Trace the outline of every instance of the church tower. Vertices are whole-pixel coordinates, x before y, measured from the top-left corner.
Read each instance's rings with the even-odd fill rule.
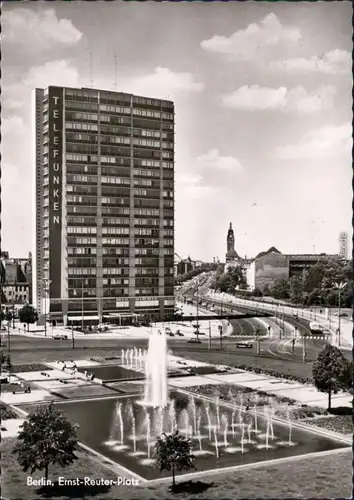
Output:
[[[230,221],[230,226],[227,235],[227,245],[226,262],[229,262],[234,261],[239,259],[239,257],[236,251],[235,250],[235,241],[234,232],[232,227],[232,223]]]

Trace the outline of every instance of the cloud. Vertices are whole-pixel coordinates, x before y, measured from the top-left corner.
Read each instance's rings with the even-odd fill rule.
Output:
[[[9,134],[22,132],[24,128],[24,125],[23,118],[19,116],[10,116],[12,117],[4,118],[2,119],[1,130],[3,135],[5,136]]]
[[[276,61],[271,63],[271,67],[274,69],[278,69],[294,73],[308,73],[312,72],[330,74],[351,74],[352,60],[352,56],[348,51],[337,49],[326,53],[321,57],[315,56],[311,58],[293,58],[286,60]]]
[[[201,175],[191,172],[186,173],[181,173],[176,175],[176,185],[177,187],[176,192],[183,193],[183,200],[192,200],[201,199],[207,197],[212,194],[217,192],[216,188],[203,184],[204,179]]]
[[[242,166],[238,159],[232,156],[221,156],[218,149],[211,149],[206,153],[198,157],[197,159],[200,165],[204,168],[235,173],[236,172],[242,169]]]
[[[21,45],[27,48],[30,43],[31,50],[36,49],[50,49],[53,45],[57,46],[59,44],[70,46],[77,44],[82,37],[81,31],[77,29],[69,19],[58,19],[54,9],[41,9],[37,11],[30,10],[29,8],[18,8],[9,11],[5,10],[2,15],[2,22],[3,42]]]
[[[282,45],[287,42],[298,43],[301,38],[301,32],[298,28],[281,24],[275,14],[271,13],[264,18],[259,24],[251,23],[246,29],[237,31],[228,37],[216,35],[209,39],[201,42],[201,47],[206,51],[235,57],[241,59],[250,59],[259,54],[259,50],[263,48],[270,48],[278,45]]]
[[[291,111],[302,113],[311,113],[331,109],[333,108],[336,91],[334,87],[329,85],[320,87],[312,92],[308,92],[301,86],[289,90],[285,87],[274,88],[254,86],[245,86],[241,87],[230,94],[223,97],[222,102],[224,106],[236,109],[249,111],[270,110],[277,110],[286,112]]]
[[[344,153],[350,155],[352,150],[352,124],[348,122],[338,126],[326,126],[310,132],[304,136],[303,140],[299,143],[280,147],[276,151],[278,158],[287,160],[300,159],[310,159],[334,157]]]
[[[156,67],[152,73],[138,77],[132,80],[121,82],[120,87],[124,91],[132,92],[137,94],[148,95],[156,98],[169,99],[178,92],[201,92],[205,87],[204,83],[195,82],[192,74],[187,72],[174,72],[167,68],[160,67]]]
[[[45,88],[51,85],[68,86],[78,87],[80,79],[78,71],[67,60],[49,61],[42,65],[32,67],[17,83],[3,84],[2,89],[4,103],[3,112],[10,114],[17,110],[19,102],[24,109],[31,101],[30,93],[35,88]]]
[[[66,86],[79,86],[79,75],[77,69],[70,64],[67,60],[60,60],[48,62],[43,65],[31,68],[25,76],[23,83],[29,87],[34,87],[45,88],[51,85]]]

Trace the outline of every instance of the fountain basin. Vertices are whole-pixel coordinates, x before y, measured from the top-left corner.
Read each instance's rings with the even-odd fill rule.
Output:
[[[153,440],[163,432],[170,433],[177,423],[177,428],[188,430],[188,436],[192,439],[196,470],[206,472],[217,468],[219,469],[318,452],[328,451],[350,446],[344,442],[292,426],[291,431],[291,440],[289,445],[289,425],[273,421],[274,439],[268,434],[268,448],[266,447],[267,419],[262,416],[257,416],[257,425],[260,433],[252,433],[252,440],[249,444],[246,428],[243,436],[240,428],[235,427],[234,436],[230,434],[231,426],[232,412],[229,408],[207,402],[203,398],[193,397],[193,405],[189,396],[177,391],[169,394],[170,406],[164,410],[156,410],[139,405],[138,397],[119,397],[55,403],[74,422],[79,424],[78,438],[83,444],[136,474],[146,480],[154,480],[170,474],[161,472],[153,466]],[[224,415],[223,422],[229,425],[228,430],[221,424],[218,429],[212,431],[210,440],[208,426],[216,427],[218,411]],[[117,407],[121,415],[121,421],[117,416]],[[252,418],[249,414],[244,413],[243,417]],[[227,435],[227,445],[225,448],[225,435]],[[25,411],[31,411],[26,404]],[[147,428],[147,419],[149,423],[149,432]],[[134,450],[134,434],[136,438]]]

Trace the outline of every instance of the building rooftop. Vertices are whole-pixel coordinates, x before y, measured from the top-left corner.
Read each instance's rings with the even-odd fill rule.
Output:
[[[272,246],[266,251],[261,252],[257,255],[256,255],[255,259],[259,258],[270,253],[276,253],[281,254],[281,253],[276,247]]]

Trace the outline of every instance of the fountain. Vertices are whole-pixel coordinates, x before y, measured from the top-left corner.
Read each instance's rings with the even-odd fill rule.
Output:
[[[178,429],[185,437],[191,439],[197,449],[193,451],[196,457],[196,467],[202,471],[245,464],[308,453],[315,449],[319,439],[321,449],[326,450],[349,446],[332,442],[329,438],[317,437],[317,441],[308,437],[308,431],[300,430],[296,425],[292,426],[289,406],[287,412],[287,421],[281,422],[274,421],[275,433],[273,427],[274,408],[269,412],[265,404],[264,413],[259,414],[257,404],[259,400],[256,396],[249,412],[249,401],[245,401],[243,395],[236,396],[229,390],[233,405],[228,405],[223,403],[218,392],[212,400],[173,389],[168,394],[167,362],[168,358],[166,336],[155,331],[150,334],[147,351],[137,348],[121,350],[121,362],[124,368],[118,367],[123,373],[130,367],[144,370],[146,375],[143,398],[122,396],[61,403],[57,404],[71,419],[79,424],[78,436],[83,443],[120,465],[140,475],[148,480],[157,478],[162,474],[154,468],[155,459],[153,455],[154,444],[161,434],[174,432]]]
[[[144,405],[153,407],[154,408],[165,408],[168,403],[167,370],[167,343],[166,336],[160,333],[152,332],[149,341],[145,365],[145,371],[146,377],[144,399]]]
[[[219,458],[219,446],[218,441],[217,430],[215,427],[214,432],[214,438],[215,452],[216,458]]]
[[[209,437],[209,441],[211,441],[212,437],[212,427],[210,415],[210,408],[209,404],[207,404],[206,409],[206,414],[208,423]]]
[[[227,415],[223,414],[221,418],[222,424],[223,422],[224,432],[224,443],[225,449],[228,445],[228,441],[227,439],[228,431],[228,420]]]

